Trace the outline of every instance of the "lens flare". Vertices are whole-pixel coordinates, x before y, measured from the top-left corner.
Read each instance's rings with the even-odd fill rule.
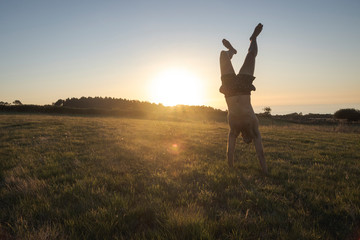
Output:
[[[174,154],[179,154],[180,149],[178,144],[177,143],[173,143],[173,145],[172,143],[168,150],[169,153]]]

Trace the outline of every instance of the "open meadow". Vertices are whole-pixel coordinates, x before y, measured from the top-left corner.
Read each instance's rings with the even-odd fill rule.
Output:
[[[268,176],[262,175],[253,145],[246,145],[239,139],[237,143],[234,168],[230,170],[225,160],[228,128],[226,123],[193,121],[186,122],[96,117],[12,114],[0,114],[0,239],[358,239],[360,229],[360,134],[332,126],[317,126],[261,121],[261,130],[269,172]]]

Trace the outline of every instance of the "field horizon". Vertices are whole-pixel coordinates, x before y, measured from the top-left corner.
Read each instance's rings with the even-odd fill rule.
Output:
[[[360,231],[360,152],[360,136],[351,126],[305,125],[265,119],[260,119],[260,125],[269,172],[268,176],[262,175],[253,145],[245,145],[239,138],[236,147],[236,159],[234,168],[229,169],[225,160],[228,127],[225,122],[203,121],[176,121],[103,117],[14,114],[2,113],[0,117],[0,199],[2,206],[0,213],[0,238],[11,239],[352,239],[358,239]]]
[[[266,105],[253,105],[254,110],[256,113],[260,113],[264,112],[264,107],[271,107],[273,115],[284,115],[293,113],[312,114],[334,114],[337,110],[349,108],[360,109],[360,103],[352,102],[354,103],[341,103],[333,104],[335,103],[323,104],[296,104],[288,105],[284,104],[280,105],[272,105],[274,104]],[[213,109],[217,110],[226,111],[227,109],[225,106],[221,105],[212,106],[208,105],[194,105],[179,104],[172,106],[164,106],[167,108],[172,108],[181,106],[192,107],[204,107]],[[109,99],[119,99],[132,102],[136,102],[154,105],[163,105],[162,103],[149,101],[145,100],[131,99],[118,98],[108,97],[96,97],[94,98]],[[56,102],[50,103],[23,103],[19,100],[14,100],[14,102],[17,101],[25,105],[45,106],[52,105],[56,105],[61,101],[66,101],[62,99],[58,99]],[[12,102],[0,101],[0,105],[6,104],[10,104]],[[66,98],[66,100],[71,99],[81,99],[86,97],[81,97],[77,98]]]
[[[186,105],[165,106],[160,103],[157,104],[146,101],[132,100],[120,98],[105,97],[87,97],[75,98],[59,99],[50,105],[34,105],[24,104],[19,100],[15,100],[12,104],[4,101],[0,101],[0,112],[7,113],[30,113],[72,115],[118,117],[141,119],[163,120],[188,121],[198,120],[199,121],[209,121],[226,122],[227,110],[223,110],[208,106]],[[262,117],[272,117],[278,120],[308,124],[339,124],[343,119],[338,118],[344,118],[351,122],[360,120],[360,110],[345,108],[338,109],[335,113],[331,114],[327,113],[306,113],[294,111],[293,105],[291,113],[281,115],[274,113],[273,108],[267,106],[258,111],[257,116]],[[315,105],[318,109],[324,107],[324,105]],[[342,115],[338,112],[345,110]]]

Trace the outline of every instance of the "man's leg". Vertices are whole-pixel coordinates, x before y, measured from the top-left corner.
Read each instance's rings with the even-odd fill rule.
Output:
[[[220,56],[220,64],[221,76],[223,76],[229,74],[235,74],[235,72],[231,62],[231,59],[229,57],[228,51],[221,51]]]
[[[247,74],[252,76],[254,75],[255,63],[255,59],[257,55],[258,51],[257,43],[256,39],[257,37],[260,33],[262,31],[263,25],[259,23],[256,27],[251,37],[250,38],[251,43],[250,44],[247,55],[243,64],[239,72],[239,73],[243,74]]]
[[[233,67],[231,61],[232,56],[238,52],[232,47],[232,45],[225,39],[223,39],[222,42],[225,47],[228,48],[228,51],[221,51],[220,58],[220,62],[221,76],[227,75],[230,74],[235,74],[234,68]]]

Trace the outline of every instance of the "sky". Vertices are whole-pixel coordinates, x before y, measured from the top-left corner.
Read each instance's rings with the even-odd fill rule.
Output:
[[[18,100],[25,104],[50,104],[60,99],[75,97],[101,96],[167,103],[165,97],[184,104],[204,105],[226,110],[225,98],[219,91],[220,81],[219,54],[224,48],[221,42],[223,38],[228,39],[239,52],[233,59],[234,70],[240,69],[249,45],[249,38],[255,26],[260,22],[265,26],[258,39],[259,52],[256,61],[254,86],[258,89],[251,96],[255,112],[261,112],[264,107],[270,106],[275,114],[298,112],[307,113],[332,113],[341,108],[360,108],[360,0],[335,1],[331,0],[277,1],[214,1],[210,0],[202,1],[153,1],[149,0],[119,1],[69,0],[55,1],[0,0],[0,101],[12,102]],[[164,81],[175,82],[164,85]]]

